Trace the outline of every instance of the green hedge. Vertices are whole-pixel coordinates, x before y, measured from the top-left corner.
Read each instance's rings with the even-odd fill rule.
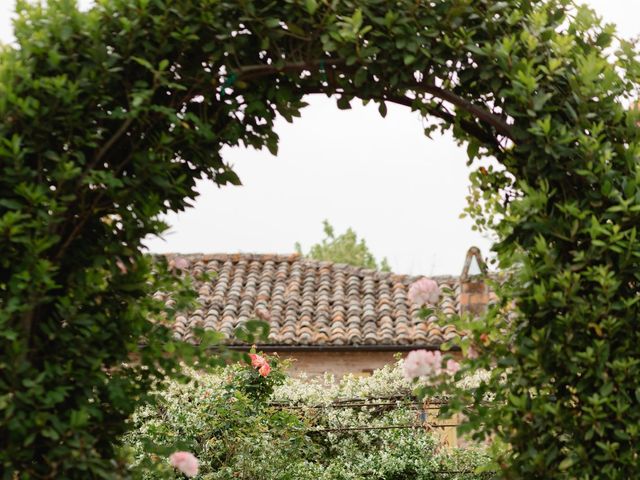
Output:
[[[493,156],[502,166],[474,172],[470,209],[480,227],[495,230],[500,268],[518,270],[501,294],[500,307],[513,311],[508,322],[499,307],[472,328],[472,339],[487,348],[480,365],[494,372],[493,381],[477,390],[477,407],[468,417],[478,436],[490,436],[510,446],[501,463],[508,478],[633,478],[639,476],[640,374],[640,245],[636,228],[640,222],[640,116],[628,107],[637,100],[640,72],[636,45],[620,39],[587,8],[577,8],[571,0],[396,0],[392,5],[382,0],[99,0],[93,9],[81,13],[70,0],[51,0],[42,6],[20,1],[15,29],[17,46],[0,50],[0,441],[0,462],[6,478],[106,478],[126,475],[113,447],[134,408],[151,400],[148,392],[166,377],[178,375],[177,362],[205,352],[172,342],[169,329],[174,312],[151,300],[152,292],[177,288],[165,265],[152,276],[142,239],[163,232],[162,214],[185,209],[196,196],[196,180],[205,176],[220,185],[240,183],[221,155],[222,148],[243,145],[277,152],[278,138],[272,127],[277,115],[291,121],[300,114],[306,93],[336,95],[338,108],[349,108],[353,98],[376,102],[383,117],[389,102],[405,105],[429,119],[424,133],[448,129],[467,149],[469,160]],[[482,406],[489,391],[496,396],[492,409]],[[201,365],[212,359],[201,354]]]

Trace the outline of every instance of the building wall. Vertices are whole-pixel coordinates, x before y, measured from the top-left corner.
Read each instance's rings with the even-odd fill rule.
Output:
[[[295,378],[303,373],[310,377],[320,376],[330,372],[338,379],[349,373],[357,375],[369,375],[375,370],[389,364],[395,363],[398,357],[403,359],[409,352],[377,351],[369,351],[359,350],[334,352],[326,350],[322,351],[307,351],[277,352],[281,359],[292,359],[292,365],[288,372]]]
[[[348,373],[359,375],[368,375],[374,370],[395,362],[396,352],[378,351],[366,351],[357,350],[336,352],[326,351],[309,351],[277,352],[281,359],[292,359],[292,365],[288,373],[296,377],[303,373],[310,377],[319,376],[330,373],[339,378]],[[399,354],[406,357],[406,352]]]

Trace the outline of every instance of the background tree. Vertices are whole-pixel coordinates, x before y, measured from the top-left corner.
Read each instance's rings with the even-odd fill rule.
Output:
[[[298,241],[295,245],[295,249],[297,253],[316,260],[328,261],[347,264],[360,267],[385,271],[391,271],[386,256],[378,263],[366,244],[365,238],[358,240],[357,235],[350,227],[342,234],[336,236],[333,228],[327,220],[323,220],[323,229],[325,236],[320,243],[312,245],[308,253],[304,254],[301,246]]]

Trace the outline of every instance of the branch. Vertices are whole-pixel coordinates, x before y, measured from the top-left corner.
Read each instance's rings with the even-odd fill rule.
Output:
[[[473,122],[464,119],[460,119],[459,122],[461,128],[468,133],[482,141],[491,145],[496,149],[501,150],[500,142],[489,132],[481,128]],[[452,114],[445,110],[428,106],[423,104],[428,113],[444,120],[450,123],[455,123],[456,117]],[[406,97],[393,95],[386,95],[382,99],[413,108],[415,100]]]
[[[325,66],[342,65],[345,61],[341,59],[324,59],[320,60],[313,60],[309,61],[288,63],[281,66],[269,65],[252,65],[241,67],[233,71],[237,76],[238,79],[247,80],[273,74],[285,72],[294,72],[315,69]]]
[[[60,247],[54,258],[60,260],[74,240],[80,235],[82,229],[93,213],[98,209],[98,205],[108,190],[102,189],[94,198],[89,208],[85,210],[84,216],[78,220],[71,232]],[[82,175],[80,179],[87,175],[93,167],[97,165],[102,157],[107,154],[110,149],[128,129],[134,119],[130,116],[103,146],[96,155],[92,164]],[[138,145],[133,145],[129,150],[120,163],[113,168],[113,172],[118,176],[126,166]],[[178,102],[171,100],[170,105],[176,103],[179,105],[184,103],[193,96],[196,87],[199,83],[195,83],[181,98]],[[156,119],[152,120],[146,130],[145,134],[153,127],[158,120],[156,116]]]
[[[514,138],[512,127],[501,118],[489,111],[479,106],[475,105],[469,101],[463,98],[458,96],[452,92],[445,90],[432,84],[428,84],[424,82],[414,84],[416,91],[427,93],[451,103],[465,110],[473,115],[480,120],[492,126],[499,133],[513,140]]]
[[[469,101],[449,91],[425,82],[417,82],[407,88],[414,88],[416,92],[427,93],[446,101],[470,113],[481,121],[493,127],[498,133],[507,137],[515,141],[512,126],[507,123],[501,118],[488,110]],[[324,60],[315,60],[309,61],[288,63],[281,66],[269,65],[252,65],[239,68],[235,72],[239,79],[248,80],[262,77],[268,75],[285,72],[292,72],[316,69],[324,65],[330,66],[337,65],[344,65],[345,61],[341,59],[328,59]],[[486,132],[483,132],[483,139],[486,139]],[[468,122],[469,127],[474,123]],[[352,70],[352,67],[347,69]]]
[[[100,161],[109,150],[120,138],[127,130],[133,121],[133,117],[128,117],[122,124],[118,129],[100,149],[96,154],[93,164],[95,165],[99,164]],[[87,171],[91,170],[90,167]]]
[[[494,147],[497,151],[501,151],[501,146],[498,139],[488,131],[484,130],[479,126],[473,122],[462,119],[459,122],[462,129],[471,135],[488,144]],[[376,101],[386,101],[411,108],[415,108],[415,99],[413,99],[398,95],[386,94],[382,96],[367,96],[368,99]],[[450,123],[455,123],[456,119],[454,115],[445,110],[422,104],[428,113]],[[338,91],[328,91],[321,88],[307,89],[304,91],[309,94],[324,94],[329,95],[333,93],[345,93]]]

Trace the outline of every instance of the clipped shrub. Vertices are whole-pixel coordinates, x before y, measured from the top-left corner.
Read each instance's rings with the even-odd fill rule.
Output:
[[[480,167],[473,175],[470,210],[481,228],[495,229],[500,267],[517,269],[509,288],[501,290],[500,306],[515,313],[508,323],[498,307],[471,330],[492,356],[485,362],[494,380],[477,391],[483,402],[489,390],[497,396],[494,408],[479,407],[468,418],[478,437],[493,436],[510,446],[501,462],[506,477],[541,478],[638,478],[640,331],[640,245],[636,228],[640,225],[639,113],[628,106],[637,100],[640,75],[637,45],[617,38],[614,29],[571,0],[396,0],[393,9],[380,0],[306,1],[166,0],[101,0],[84,13],[70,0],[50,0],[45,4],[19,1],[20,16],[14,24],[18,47],[0,47],[0,463],[7,478],[106,478],[121,475],[114,442],[128,428],[127,417],[167,375],[177,375],[178,359],[201,355],[203,364],[211,358],[170,341],[171,313],[148,299],[155,289],[176,287],[161,270],[154,276],[144,253],[143,238],[163,232],[162,214],[185,209],[196,195],[196,180],[205,177],[220,185],[241,183],[220,153],[227,146],[244,145],[277,152],[279,138],[272,128],[277,114],[289,121],[300,115],[306,93],[336,95],[338,108],[349,108],[353,98],[376,102],[383,117],[389,103],[403,104],[429,119],[424,133],[448,129],[467,149],[469,160],[493,156],[502,166],[498,169]]]

